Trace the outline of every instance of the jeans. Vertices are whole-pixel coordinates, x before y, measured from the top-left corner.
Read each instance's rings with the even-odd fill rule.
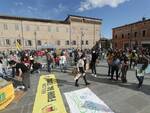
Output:
[[[110,64],[108,64],[108,76],[110,76],[112,68],[112,65]]]
[[[47,67],[48,72],[50,73],[51,71],[51,64],[52,63],[48,62]]]
[[[14,78],[16,74],[16,72],[15,67],[12,67],[12,77]]]
[[[91,62],[91,67],[93,75],[94,74],[96,74],[96,62]]]
[[[62,73],[63,71],[66,72],[67,65],[66,67],[66,65],[68,64],[63,63],[65,64],[60,64],[60,68]]]
[[[144,77],[145,76],[136,76],[139,82],[138,87],[139,88],[141,88],[143,83]]]
[[[118,80],[119,74],[118,75],[119,67],[117,66],[112,66],[111,75],[111,79],[113,79],[114,72],[116,72],[116,80]]]

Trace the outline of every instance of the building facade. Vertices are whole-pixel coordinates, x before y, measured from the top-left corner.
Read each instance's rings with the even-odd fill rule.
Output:
[[[102,36],[100,41],[101,49],[108,50],[110,48],[112,48],[112,39],[102,38]]]
[[[101,25],[102,21],[101,19],[86,17],[71,15],[70,15],[63,21],[52,20],[42,19],[28,18],[20,17],[4,16],[0,16],[0,50],[15,50],[16,48],[16,41],[20,44],[23,49],[39,49],[43,47],[53,48],[80,48],[84,49],[85,48],[89,48],[93,47],[100,38]]]
[[[144,17],[142,20],[142,21],[137,22],[130,24],[114,28],[113,29],[112,34],[113,34],[112,38],[113,36],[113,48],[120,49],[124,49],[129,48],[134,49],[138,47],[143,47],[150,48],[150,19],[147,19],[147,21]]]

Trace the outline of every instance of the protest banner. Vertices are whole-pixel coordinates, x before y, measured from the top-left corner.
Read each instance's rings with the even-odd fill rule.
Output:
[[[100,99],[88,88],[83,88],[85,89],[82,89],[75,91],[65,93],[65,96],[67,100],[68,104],[70,108],[70,113],[115,113]]]
[[[58,86],[55,76],[56,75],[44,75],[40,77],[38,86],[35,100],[34,104],[33,111],[32,113],[66,113],[65,107],[63,103],[63,102]]]
[[[8,82],[4,85],[6,86],[1,86],[1,84],[2,84],[6,81],[2,79],[0,81],[0,110],[4,109],[5,108],[11,103],[15,96],[14,93],[14,89],[12,83]]]

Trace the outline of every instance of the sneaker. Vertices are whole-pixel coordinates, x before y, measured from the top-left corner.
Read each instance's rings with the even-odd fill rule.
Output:
[[[40,70],[38,70],[37,73],[40,74]]]
[[[17,89],[25,89],[25,86],[17,86]]]
[[[76,87],[79,87],[79,84],[75,84]]]
[[[96,73],[94,76],[97,77]]]
[[[90,85],[91,84],[87,82],[86,85]]]
[[[91,75],[94,76],[93,72]]]

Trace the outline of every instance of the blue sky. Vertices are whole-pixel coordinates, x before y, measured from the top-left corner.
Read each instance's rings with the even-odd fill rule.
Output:
[[[63,20],[70,14],[75,15],[85,16],[94,17],[98,18],[103,19],[102,30],[102,36],[109,38],[113,37],[112,36],[112,28],[126,24],[138,21],[142,19],[142,17],[150,18],[150,0],[1,0],[0,7],[0,15],[4,15],[19,16],[28,17],[41,18]]]

